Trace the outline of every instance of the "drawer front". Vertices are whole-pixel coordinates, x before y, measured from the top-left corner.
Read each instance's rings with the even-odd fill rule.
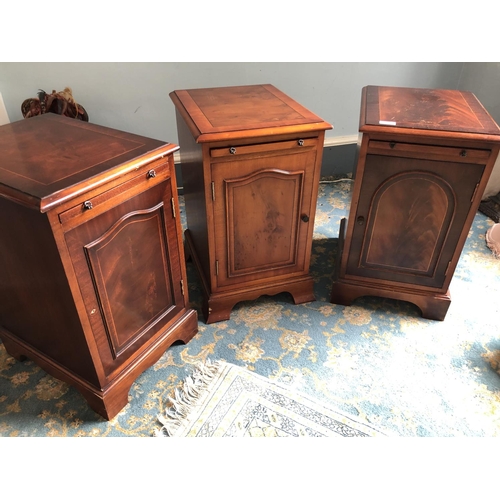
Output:
[[[78,197],[79,202],[70,208],[62,211],[59,215],[59,219],[62,224],[80,224],[110,209],[136,194],[152,187],[170,177],[171,171],[168,159],[162,159],[152,163],[138,175],[113,188],[101,190],[98,194],[91,194],[84,198]]]
[[[277,152],[283,152],[317,147],[317,138],[309,138],[301,139],[294,140],[248,145],[240,145],[230,146],[223,148],[213,148],[209,151],[212,158],[223,158],[234,159],[235,156],[240,156],[250,154],[268,153]]]
[[[477,163],[486,164],[491,152],[490,150],[475,149],[464,147],[435,146],[418,144],[413,144],[394,141],[384,141],[370,140],[367,153],[375,155],[394,156],[413,158],[419,158],[432,160],[452,161],[462,163]]]

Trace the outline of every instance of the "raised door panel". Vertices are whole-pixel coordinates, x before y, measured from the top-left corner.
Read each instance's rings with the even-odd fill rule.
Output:
[[[270,268],[294,265],[297,243],[297,216],[300,203],[300,195],[303,183],[303,172],[292,173],[272,170],[260,172],[247,178],[225,181],[225,189],[228,211],[228,248],[230,255],[228,267],[228,278]]]
[[[181,288],[182,278],[179,263],[179,250],[175,222],[172,213],[170,179],[128,200],[111,210],[98,216],[66,233],[66,239],[94,335],[106,370],[109,374],[142,345],[156,334],[163,331],[167,325],[185,306]]]
[[[116,357],[146,329],[163,314],[166,304],[173,305],[171,284],[167,273],[168,267],[164,230],[163,212],[163,203],[149,209],[139,210],[125,215],[100,237],[84,246],[91,274],[97,289],[101,311],[105,319],[113,354]]]
[[[355,216],[350,255],[347,266],[347,274],[438,288],[443,286],[449,264],[453,257],[468,214],[475,189],[484,169],[483,165],[367,155],[358,207]]]
[[[312,178],[311,166],[315,160],[315,150],[310,150],[306,152],[212,164],[215,192],[214,210],[216,233],[217,284],[221,286],[240,285],[252,281],[303,273],[307,269],[306,256],[307,235],[310,224],[314,222],[311,210]]]

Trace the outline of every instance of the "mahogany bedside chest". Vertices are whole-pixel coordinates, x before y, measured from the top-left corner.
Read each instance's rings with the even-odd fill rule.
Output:
[[[331,302],[346,305],[362,295],[373,295],[408,301],[417,305],[426,319],[444,320],[450,304],[449,285],[498,153],[500,144],[500,129],[475,96],[467,91],[367,86],[362,91],[360,126],[360,141],[349,218],[341,221],[340,238],[340,254],[332,286]]]
[[[246,86],[173,91],[170,95],[176,108],[177,123],[187,223],[185,234],[186,253],[191,256],[201,278],[204,298],[203,311],[207,324],[227,319],[236,302],[289,291],[296,304],[314,300],[312,278],[309,273],[312,238],[325,131],[331,126],[271,85],[251,85]]]
[[[178,146],[53,114],[45,114],[0,127],[0,336],[8,353],[18,360],[28,357],[50,374],[76,387],[95,411],[107,419],[113,418],[128,402],[128,393],[134,380],[157,360],[174,341],[188,342],[198,330],[197,313],[188,306],[186,276],[173,156]]]

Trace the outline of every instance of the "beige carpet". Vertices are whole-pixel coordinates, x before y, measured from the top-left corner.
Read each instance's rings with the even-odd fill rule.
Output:
[[[283,386],[244,368],[221,361],[213,363],[209,362],[198,365],[193,374],[184,381],[182,388],[176,390],[174,396],[168,399],[168,409],[158,417],[164,428],[155,434],[159,437],[373,437],[385,435],[369,425],[342,414],[307,396],[296,393]]]

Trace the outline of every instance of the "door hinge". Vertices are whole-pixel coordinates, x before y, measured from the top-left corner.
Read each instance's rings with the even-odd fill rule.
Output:
[[[218,276],[219,272],[219,262],[217,259],[215,262],[215,266],[216,276]]]
[[[449,261],[449,262],[446,269],[445,274],[445,276],[447,276],[451,265],[451,261]]]
[[[215,186],[214,182],[211,182],[212,199],[214,202],[215,200]]]
[[[175,200],[172,196],[171,201],[173,217],[176,218],[176,213]]]
[[[470,201],[472,204],[472,202],[474,199],[480,183],[478,182],[476,185]]]
[[[180,280],[181,292],[184,297],[185,294],[184,285],[184,281],[182,280]]]

